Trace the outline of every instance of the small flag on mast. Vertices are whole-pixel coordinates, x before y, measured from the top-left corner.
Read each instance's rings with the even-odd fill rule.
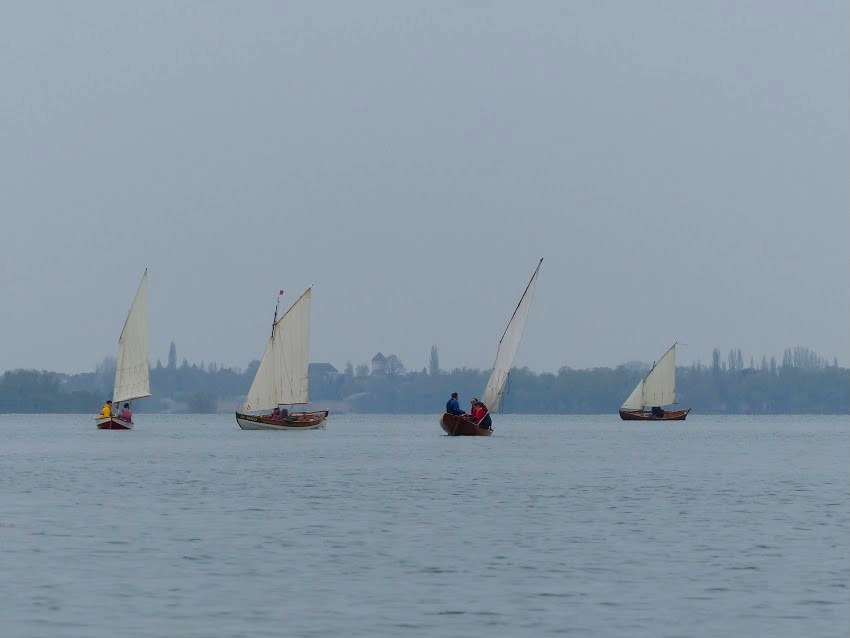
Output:
[[[279,295],[284,295],[284,290],[280,290],[279,293]]]

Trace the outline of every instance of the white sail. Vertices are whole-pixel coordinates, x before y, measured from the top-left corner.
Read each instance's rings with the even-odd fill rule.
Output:
[[[308,288],[278,322],[275,332],[275,356],[277,364],[277,398],[279,404],[306,404],[308,400],[308,370],[311,288]]]
[[[242,411],[261,410],[268,410],[278,406],[274,350],[274,336],[270,337],[251,386],[242,407]],[[276,324],[274,329],[276,332]]]
[[[122,402],[150,396],[148,352],[147,313],[147,269],[143,276],[120,337],[113,396],[113,402]]]
[[[308,402],[308,379],[309,329],[311,288],[308,288],[275,324],[251,387],[242,408],[245,411],[258,410],[268,410],[280,405],[303,404]]]
[[[676,403],[675,376],[675,343],[671,347],[652,368],[643,381],[642,406],[662,406]]]
[[[530,280],[508,324],[500,342],[492,372],[482,396],[482,401],[491,412],[495,412],[499,407],[508,377],[511,368],[524,332],[540,269],[543,260],[541,259]]]
[[[638,410],[642,409],[644,405],[642,402],[644,381],[642,378],[621,407],[621,409],[632,410]]]

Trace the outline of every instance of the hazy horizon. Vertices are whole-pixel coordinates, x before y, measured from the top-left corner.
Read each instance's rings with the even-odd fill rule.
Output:
[[[850,82],[850,6],[843,2],[700,5],[582,3],[457,5],[216,3],[203,6],[155,2],[140,4],[14,4],[3,7],[0,27],[5,108],[0,120],[4,246],[0,260],[0,370],[29,368],[85,372],[117,351],[117,340],[143,270],[149,267],[150,361],[166,360],[172,339],[181,359],[242,367],[262,355],[278,289],[285,289],[284,306],[314,283],[310,361],[367,363],[376,352],[394,353],[413,371],[427,365],[431,344],[439,347],[441,367],[490,368],[502,332],[538,260],[545,259],[517,365],[540,372],[654,361],[676,340],[679,363],[710,362],[712,349],[742,348],[746,362],[800,345],[845,365],[850,361],[850,188]]]
[[[640,358],[606,364],[594,364],[578,367],[565,364],[555,369],[539,369],[519,363],[515,367],[526,367],[533,373],[556,373],[562,366],[578,370],[598,368],[616,368],[622,365],[651,367],[665,352],[661,351],[653,358],[644,359]],[[250,364],[259,360],[260,356],[241,362],[226,363],[214,357],[203,359],[193,359],[184,355],[181,351],[179,344],[175,342],[177,353],[177,367],[181,367],[185,358],[190,366],[204,364],[205,368],[212,364],[241,370],[245,370]],[[785,351],[774,353],[754,353],[741,348],[745,368],[749,368],[752,356],[756,370],[761,366],[763,356],[769,361],[774,357],[776,365],[781,367]],[[355,368],[362,363],[371,366],[372,357],[380,353],[387,356],[398,353],[378,349],[364,360],[319,360],[310,356],[310,363],[330,363],[340,372],[344,371],[346,363],[350,361]],[[40,368],[36,369],[65,374],[76,374],[92,372],[108,358],[114,366],[115,360],[115,352],[105,354],[89,366],[70,370]],[[698,363],[709,368],[712,363],[712,353],[705,359],[690,359],[682,356],[683,351],[687,353],[687,344],[678,343],[677,348],[677,367],[688,366]],[[465,368],[486,371],[492,367],[492,361],[480,365],[444,366],[440,355],[440,369],[444,372]],[[418,372],[429,367],[428,357],[422,362],[416,361],[407,361],[399,357],[407,372]],[[149,363],[152,369],[159,364],[166,368],[168,362],[169,345],[164,351],[165,355],[150,358]],[[730,348],[719,347],[723,367],[727,364]],[[811,351],[823,358],[828,365],[832,365],[837,356]],[[0,373],[9,370],[30,368],[0,368]],[[787,347],[791,350],[801,346],[796,345]],[[839,368],[847,365],[839,360]]]

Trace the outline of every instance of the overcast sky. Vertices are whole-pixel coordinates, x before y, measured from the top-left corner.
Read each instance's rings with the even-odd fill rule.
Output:
[[[165,359],[173,339],[180,359],[244,366],[262,354],[279,288],[289,302],[314,282],[311,361],[369,361],[375,352],[396,353],[409,368],[424,367],[432,344],[438,344],[442,366],[490,367],[503,329],[540,256],[545,259],[518,363],[540,371],[654,360],[678,339],[680,363],[710,360],[712,347],[742,347],[746,361],[799,344],[850,365],[850,12],[847,2],[589,2],[302,2],[153,2],[5,3],[0,11],[0,237],[0,370],[27,367],[75,372],[89,370],[117,349],[117,339],[143,270],[149,268],[150,360]]]

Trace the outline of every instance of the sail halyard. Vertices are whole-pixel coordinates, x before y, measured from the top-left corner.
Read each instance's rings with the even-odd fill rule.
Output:
[[[146,268],[138,288],[120,336],[113,392],[113,402],[129,401],[150,396],[147,321],[147,270]]]
[[[537,280],[543,259],[540,260],[508,323],[500,341],[492,371],[482,396],[482,401],[491,412],[495,412],[500,405],[509,374],[522,338],[536,287]]]

